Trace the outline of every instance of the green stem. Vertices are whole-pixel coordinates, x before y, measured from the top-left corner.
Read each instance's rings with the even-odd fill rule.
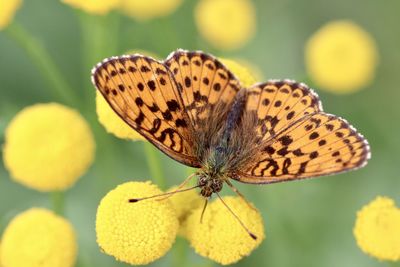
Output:
[[[6,31],[28,55],[46,80],[49,86],[48,89],[50,92],[57,100],[62,101],[71,106],[76,106],[79,101],[73,93],[73,91],[64,79],[61,73],[41,42],[27,31],[20,25],[14,22],[6,28]]]
[[[53,209],[54,212],[59,215],[63,215],[64,213],[65,204],[64,201],[65,197],[64,192],[60,191],[56,191],[51,193],[51,197]]]
[[[143,142],[144,146],[145,154],[150,172],[154,180],[161,189],[165,189],[165,185],[166,187],[164,176],[162,172],[161,163],[157,153],[158,153],[150,142],[145,141]]]
[[[99,62],[105,58],[115,56],[118,51],[119,36],[120,16],[117,14],[110,14],[103,16],[99,16],[80,11],[77,10],[81,26],[82,45],[83,51],[82,57],[83,61],[83,68],[85,88],[86,88],[83,93],[83,97],[86,101],[86,106],[88,110],[94,110],[94,100],[95,90],[89,79],[91,69]]]
[[[187,266],[187,250],[188,248],[187,244],[183,238],[178,237],[176,240],[174,247],[173,260],[172,258],[173,262],[172,266],[179,267]]]

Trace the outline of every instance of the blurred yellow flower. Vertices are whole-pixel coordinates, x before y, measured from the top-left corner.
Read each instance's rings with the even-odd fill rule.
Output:
[[[128,199],[155,195],[162,193],[155,185],[148,182],[130,182],[120,185],[111,191],[102,199],[97,211],[96,222],[97,243],[106,254],[114,256],[117,260],[136,265],[143,265],[152,262],[165,255],[172,245],[175,240],[179,224],[174,209],[168,199],[160,201],[153,199],[144,200],[134,203],[129,203]]]
[[[256,27],[256,15],[255,8],[251,0],[200,0],[195,10],[195,18],[197,26],[202,36],[216,48],[229,50],[238,49],[247,43],[254,35]]]
[[[223,265],[231,264],[250,254],[262,241],[265,237],[262,218],[259,212],[249,207],[243,200],[238,197],[223,197],[226,203],[252,232],[257,236],[256,240],[252,239],[235,218],[218,199],[209,204],[204,214],[202,224],[200,221],[201,212],[203,207],[200,207],[193,211],[186,221],[187,226],[187,237],[197,253],[205,257],[207,257]]]
[[[3,235],[1,253],[0,257],[4,266],[11,267],[71,267],[75,264],[77,253],[77,244],[75,232],[72,226],[68,221],[48,210],[40,208],[32,208],[14,217],[5,230]]]
[[[108,133],[112,133],[117,137],[123,139],[130,139],[135,141],[138,140],[146,140],[142,136],[119,117],[116,113],[110,106],[98,90],[96,93],[96,110],[98,117],[99,121],[105,128]]]
[[[146,20],[158,17],[166,16],[174,12],[179,6],[182,2],[182,0],[121,0],[121,10],[126,14],[138,20]]]
[[[357,217],[354,228],[354,234],[358,245],[364,253],[368,254],[380,260],[385,260],[396,261],[400,260],[400,209],[396,207],[395,202],[391,199],[387,197],[382,197],[378,196],[377,198],[364,207],[357,213]]]
[[[243,86],[245,87],[249,87],[257,82],[257,79],[256,79],[253,71],[243,64],[241,64],[238,62],[230,59],[220,58],[218,59],[238,78]]]
[[[322,89],[337,93],[347,93],[359,90],[371,83],[375,75],[375,71],[378,59],[378,54],[375,42],[371,35],[359,26],[350,21],[342,20],[331,22],[319,29],[308,41],[305,48],[305,62],[310,76],[316,84]]]
[[[103,15],[118,7],[120,3],[120,0],[60,0],[64,3],[72,6],[75,8],[81,9],[86,12],[92,14]]]
[[[198,192],[194,190],[184,192],[180,192],[175,194],[169,198],[171,203],[175,210],[180,224],[179,234],[186,237],[186,223],[185,225],[186,220],[192,211],[200,207],[204,204],[204,198],[202,198]],[[174,186],[168,190],[170,192],[176,190],[178,186]]]
[[[19,112],[13,119],[8,126],[5,132],[5,140],[3,157],[5,166],[11,174],[12,179],[28,187],[41,191],[65,190],[74,184],[87,170],[94,158],[95,144],[93,136],[88,124],[78,112],[68,107],[55,103],[50,103],[46,104],[37,104],[26,108]]]
[[[16,12],[20,7],[22,3],[22,0],[0,0],[0,30],[1,30],[8,26],[11,22]]]
[[[155,53],[154,52],[140,49],[132,49],[127,52],[127,54],[131,55],[134,54],[138,54],[149,57],[152,57],[153,59],[160,60],[160,56]]]

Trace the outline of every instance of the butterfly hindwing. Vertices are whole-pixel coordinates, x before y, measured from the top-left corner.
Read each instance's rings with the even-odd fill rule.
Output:
[[[190,166],[199,167],[199,163],[192,150],[193,146],[192,133],[192,129],[189,118],[184,110],[183,102],[172,74],[164,64],[150,58],[138,55],[111,58],[106,60],[98,65],[93,71],[93,83],[102,94],[117,114],[127,123],[165,153],[176,160]]]
[[[202,52],[191,52],[182,50],[178,50],[170,55],[165,62],[173,74],[181,94],[183,102],[194,129],[201,129],[202,122],[212,115],[217,105],[222,106],[228,109],[233,101],[236,94],[240,88],[240,83],[226,67],[215,58]]]
[[[313,177],[341,172],[363,166],[369,157],[369,147],[367,141],[346,121],[336,116],[323,113],[317,95],[304,85],[288,81],[275,81],[249,89],[250,93],[247,105],[246,112],[256,112],[258,119],[258,127],[257,134],[260,135],[257,152],[246,167],[238,172],[238,180],[247,183],[269,183]],[[262,102],[268,98],[268,105],[264,106]],[[276,105],[277,101],[281,101],[280,105]],[[268,110],[263,112],[260,108]],[[261,92],[267,90],[271,92]],[[258,95],[258,99],[253,96]]]

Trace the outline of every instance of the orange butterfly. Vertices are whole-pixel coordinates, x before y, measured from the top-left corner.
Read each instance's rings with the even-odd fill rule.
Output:
[[[370,157],[370,150],[367,140],[343,119],[323,112],[318,96],[304,84],[286,80],[274,80],[254,85],[249,88],[243,88],[238,80],[225,66],[212,56],[199,51],[193,52],[177,50],[164,61],[158,61],[146,56],[132,55],[110,58],[105,60],[93,69],[92,78],[94,84],[117,114],[128,124],[168,156],[186,165],[200,169],[196,174],[199,178],[198,184],[204,197],[209,197],[213,193],[218,193],[225,182],[234,189],[230,179],[246,183],[263,184],[307,178],[338,173],[364,166]]]

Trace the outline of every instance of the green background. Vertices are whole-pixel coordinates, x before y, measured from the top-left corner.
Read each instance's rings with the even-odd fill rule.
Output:
[[[193,18],[193,11],[196,1],[185,1],[172,16],[141,23],[115,13],[105,17],[89,16],[54,0],[26,1],[16,15],[13,31],[0,31],[0,139],[4,144],[4,129],[12,117],[25,106],[53,101],[64,102],[48,92],[54,91],[37,67],[38,58],[32,60],[17,40],[20,35],[12,35],[22,27],[37,41],[23,40],[26,48],[35,50],[35,42],[43,46],[57,66],[66,82],[73,88],[73,92],[82,101],[71,104],[89,120],[96,137],[97,151],[95,163],[76,185],[65,193],[65,216],[72,222],[78,233],[79,245],[78,266],[127,266],[101,253],[96,243],[94,230],[96,209],[100,200],[109,190],[126,181],[152,179],[143,154],[143,144],[120,140],[106,133],[95,117],[94,90],[90,83],[90,67],[105,57],[122,54],[131,49],[145,49],[164,57],[177,48],[200,49],[223,57],[244,59],[260,67],[265,78],[289,78],[301,81],[309,80],[306,75],[303,57],[304,45],[308,37],[327,21],[338,19],[350,19],[362,26],[375,38],[379,50],[380,58],[375,81],[363,91],[349,95],[333,95],[316,89],[320,96],[326,111],[346,118],[369,139],[372,151],[372,158],[366,168],[357,171],[324,178],[262,186],[236,184],[245,196],[259,208],[265,221],[266,239],[250,256],[236,264],[240,266],[306,266],[390,266],[389,262],[380,262],[362,253],[357,246],[352,233],[356,211],[378,195],[385,195],[393,198],[400,204],[399,188],[400,114],[400,31],[399,1],[354,0],[322,1],[312,0],[254,1],[257,9],[257,34],[247,46],[233,52],[224,52],[213,49],[198,35]],[[5,167],[0,164],[0,230],[2,231],[10,219],[18,213],[33,206],[42,206],[52,208],[51,196],[28,189],[11,181]],[[175,266],[179,262],[194,262],[194,266],[211,266],[216,264],[195,254],[185,241],[179,239],[177,244],[166,256],[151,265],[156,266]],[[185,167],[157,152],[161,162],[168,187],[179,183],[188,175]]]

